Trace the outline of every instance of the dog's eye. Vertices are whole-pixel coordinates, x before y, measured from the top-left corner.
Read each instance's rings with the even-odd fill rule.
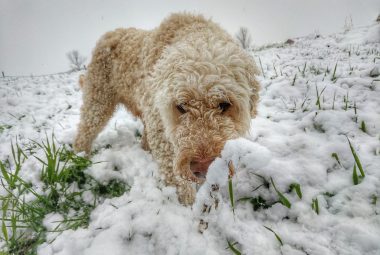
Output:
[[[183,107],[183,105],[179,104],[181,105],[176,105],[177,110],[182,114],[186,113],[186,111]]]
[[[226,112],[229,108],[231,105],[231,104],[227,102],[223,102],[219,104],[219,107],[222,111],[222,113]]]

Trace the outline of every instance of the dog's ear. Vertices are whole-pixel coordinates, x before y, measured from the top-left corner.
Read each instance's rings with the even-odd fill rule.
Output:
[[[248,54],[243,50],[239,48],[239,53],[230,58],[230,64],[228,68],[233,71],[235,78],[236,82],[241,85],[244,89],[244,94],[249,96],[249,109],[249,113],[252,119],[256,116],[257,112],[257,105],[259,98],[259,94],[260,86],[257,80],[256,76],[260,74],[258,69],[252,56]]]
[[[246,74],[249,86],[250,100],[250,109],[251,117],[253,118],[256,116],[257,112],[257,105],[259,98],[259,93],[260,87],[259,83],[256,78],[256,76],[260,74],[260,73],[253,59],[253,57],[250,62],[250,63],[246,69],[247,73]]]

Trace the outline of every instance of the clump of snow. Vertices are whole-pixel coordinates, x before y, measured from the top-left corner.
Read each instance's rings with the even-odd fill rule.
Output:
[[[230,173],[229,164],[232,164],[235,171],[232,175],[241,176],[240,171],[254,171],[255,169],[259,169],[267,165],[270,160],[270,152],[264,147],[254,143],[244,138],[240,138],[227,141],[224,148],[221,153],[221,157],[216,159],[210,166],[207,173],[205,183],[202,185],[197,193],[196,200],[194,207],[202,208],[204,204],[210,205],[216,198],[210,195],[210,191],[216,195],[219,190],[225,190],[228,184],[228,178]],[[201,210],[195,209],[196,212]],[[246,169],[248,165],[250,169]],[[228,198],[224,198],[224,200],[228,200]],[[218,196],[218,201],[221,201]]]
[[[54,231],[59,227],[63,220],[64,220],[62,215],[55,213],[51,213],[46,215],[43,221],[43,226],[49,231]]]
[[[57,231],[60,227],[63,228],[63,223],[64,219],[63,216],[57,213],[50,213],[46,215],[43,221],[43,225],[46,229],[48,231],[52,233],[53,234],[49,235],[47,241],[52,241],[59,235],[59,231]]]
[[[208,224],[212,224],[216,222],[217,212],[229,201],[229,197],[224,197],[220,191],[225,191],[228,184],[228,178],[235,176],[240,177],[244,175],[237,174],[241,171],[247,171],[246,166],[250,166],[251,170],[258,169],[266,165],[270,159],[270,152],[264,147],[243,138],[236,139],[227,141],[221,153],[221,158],[217,158],[209,167],[205,182],[200,188],[196,196],[196,200],[193,209],[196,217],[200,217],[200,232],[204,232],[208,228]]]

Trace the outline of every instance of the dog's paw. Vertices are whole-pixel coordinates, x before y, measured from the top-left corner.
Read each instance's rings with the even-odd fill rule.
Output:
[[[178,198],[180,203],[187,206],[189,205],[193,205],[193,204],[195,200],[196,191],[192,184],[193,183],[191,183],[187,181],[183,181],[177,188]]]
[[[76,138],[75,143],[74,141],[73,148],[75,153],[79,153],[84,152],[86,156],[88,156],[90,155],[91,147],[88,142],[85,142],[80,139],[81,138]]]

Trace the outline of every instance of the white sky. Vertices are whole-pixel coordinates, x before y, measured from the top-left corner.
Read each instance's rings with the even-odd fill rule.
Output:
[[[172,12],[181,11],[187,11],[201,13],[219,23],[233,35],[241,25],[249,28],[255,45],[278,41],[282,41],[292,37],[307,35],[316,31],[324,35],[335,32],[342,31],[346,17],[351,15],[354,26],[358,26],[371,24],[380,12],[380,0],[235,0],[231,1],[221,0],[194,0],[190,1],[180,0],[68,0],[0,0],[0,71],[4,71],[6,75],[22,75],[51,73],[69,70],[69,65],[65,54],[72,49],[77,49],[89,59],[92,49],[95,45],[97,39],[105,32],[119,27],[127,27],[131,26],[148,29],[156,27],[165,16]]]

